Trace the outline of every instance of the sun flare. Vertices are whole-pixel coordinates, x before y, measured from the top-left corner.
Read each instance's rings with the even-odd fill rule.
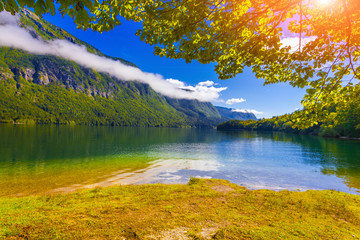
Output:
[[[333,1],[335,0],[317,0],[317,3],[320,5],[325,6],[330,5],[335,2]]]

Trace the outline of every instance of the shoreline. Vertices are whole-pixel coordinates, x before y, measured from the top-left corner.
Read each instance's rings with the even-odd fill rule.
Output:
[[[270,133],[275,133],[273,132],[280,133],[289,134],[293,135],[302,136],[310,136],[322,138],[327,139],[349,140],[351,140],[360,141],[360,138],[344,136],[333,136],[335,137],[327,136],[321,136],[317,134],[313,134],[297,133],[284,131],[276,130],[267,130],[249,129],[239,129],[233,128],[235,129],[217,129],[217,131],[229,132],[244,131],[248,131],[252,132],[253,131],[257,132]]]
[[[41,189],[31,192],[15,192],[12,194],[2,195],[1,197],[17,197],[38,196],[62,194],[75,193],[84,190],[90,190],[98,188],[103,188],[121,186],[136,185],[138,186],[150,184],[163,184],[167,185],[180,184],[185,185],[189,180],[189,175],[180,172],[186,170],[201,171],[206,165],[206,169],[218,167],[215,163],[209,165],[209,163],[204,163],[200,160],[195,160],[169,159],[158,159],[160,160],[149,161],[147,167],[134,169],[128,168],[124,168],[94,178],[97,181],[78,182],[53,188]],[[222,178],[213,178],[209,176],[190,175],[190,179],[195,178],[212,181],[226,181],[239,187],[247,188],[250,191],[263,190],[280,192],[281,191],[297,192],[314,191],[327,191],[332,188],[311,188],[310,186],[303,185],[283,185],[270,182],[255,181],[232,182],[229,180]],[[346,190],[347,189],[337,189],[333,188],[336,191],[356,195],[360,195],[360,190],[355,188]]]

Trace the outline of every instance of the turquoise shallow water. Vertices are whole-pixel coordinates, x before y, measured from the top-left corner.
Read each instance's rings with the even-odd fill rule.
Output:
[[[278,190],[332,189],[353,193],[360,191],[360,142],[351,140],[327,139],[317,137],[292,135],[280,133],[262,133],[241,131],[233,132],[220,132],[210,129],[127,128],[123,127],[48,126],[0,125],[0,195],[25,195],[41,193],[70,191],[75,189],[118,184],[163,183],[186,183],[190,176],[206,178],[221,178],[254,189],[264,188]]]

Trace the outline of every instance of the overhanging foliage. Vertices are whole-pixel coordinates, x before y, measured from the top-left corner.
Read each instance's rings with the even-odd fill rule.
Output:
[[[36,14],[55,13],[55,6],[62,14],[71,16],[79,27],[85,29],[90,28],[97,31],[107,31],[120,24],[120,16],[127,19],[142,22],[142,28],[136,33],[143,41],[155,46],[154,54],[172,58],[182,58],[189,62],[196,60],[202,63],[215,63],[215,70],[221,79],[231,78],[243,72],[245,67],[250,67],[257,77],[265,80],[264,84],[287,82],[295,87],[307,88],[307,92],[302,102],[305,111],[298,112],[297,127],[309,127],[328,117],[329,106],[350,103],[359,92],[358,81],[360,77],[358,61],[360,40],[359,34],[360,4],[359,0],[334,0],[322,5],[320,1],[300,0],[174,0],[167,1],[155,0],[114,0],[94,1],[90,0],[80,1],[58,0],[56,5],[50,0],[6,0],[0,3],[0,9],[16,13],[22,7],[33,7]],[[289,46],[285,44],[286,40],[296,41],[295,45]]]

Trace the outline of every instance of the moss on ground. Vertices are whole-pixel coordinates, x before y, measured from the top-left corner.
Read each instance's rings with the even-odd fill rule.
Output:
[[[284,191],[278,192],[267,190],[250,190],[223,180],[214,180],[192,179],[188,185],[166,185],[162,184],[134,185],[104,188],[100,188],[61,195],[47,195],[16,198],[0,198],[0,238],[11,239],[193,239],[360,239],[360,196],[333,191],[316,191],[296,192]]]

